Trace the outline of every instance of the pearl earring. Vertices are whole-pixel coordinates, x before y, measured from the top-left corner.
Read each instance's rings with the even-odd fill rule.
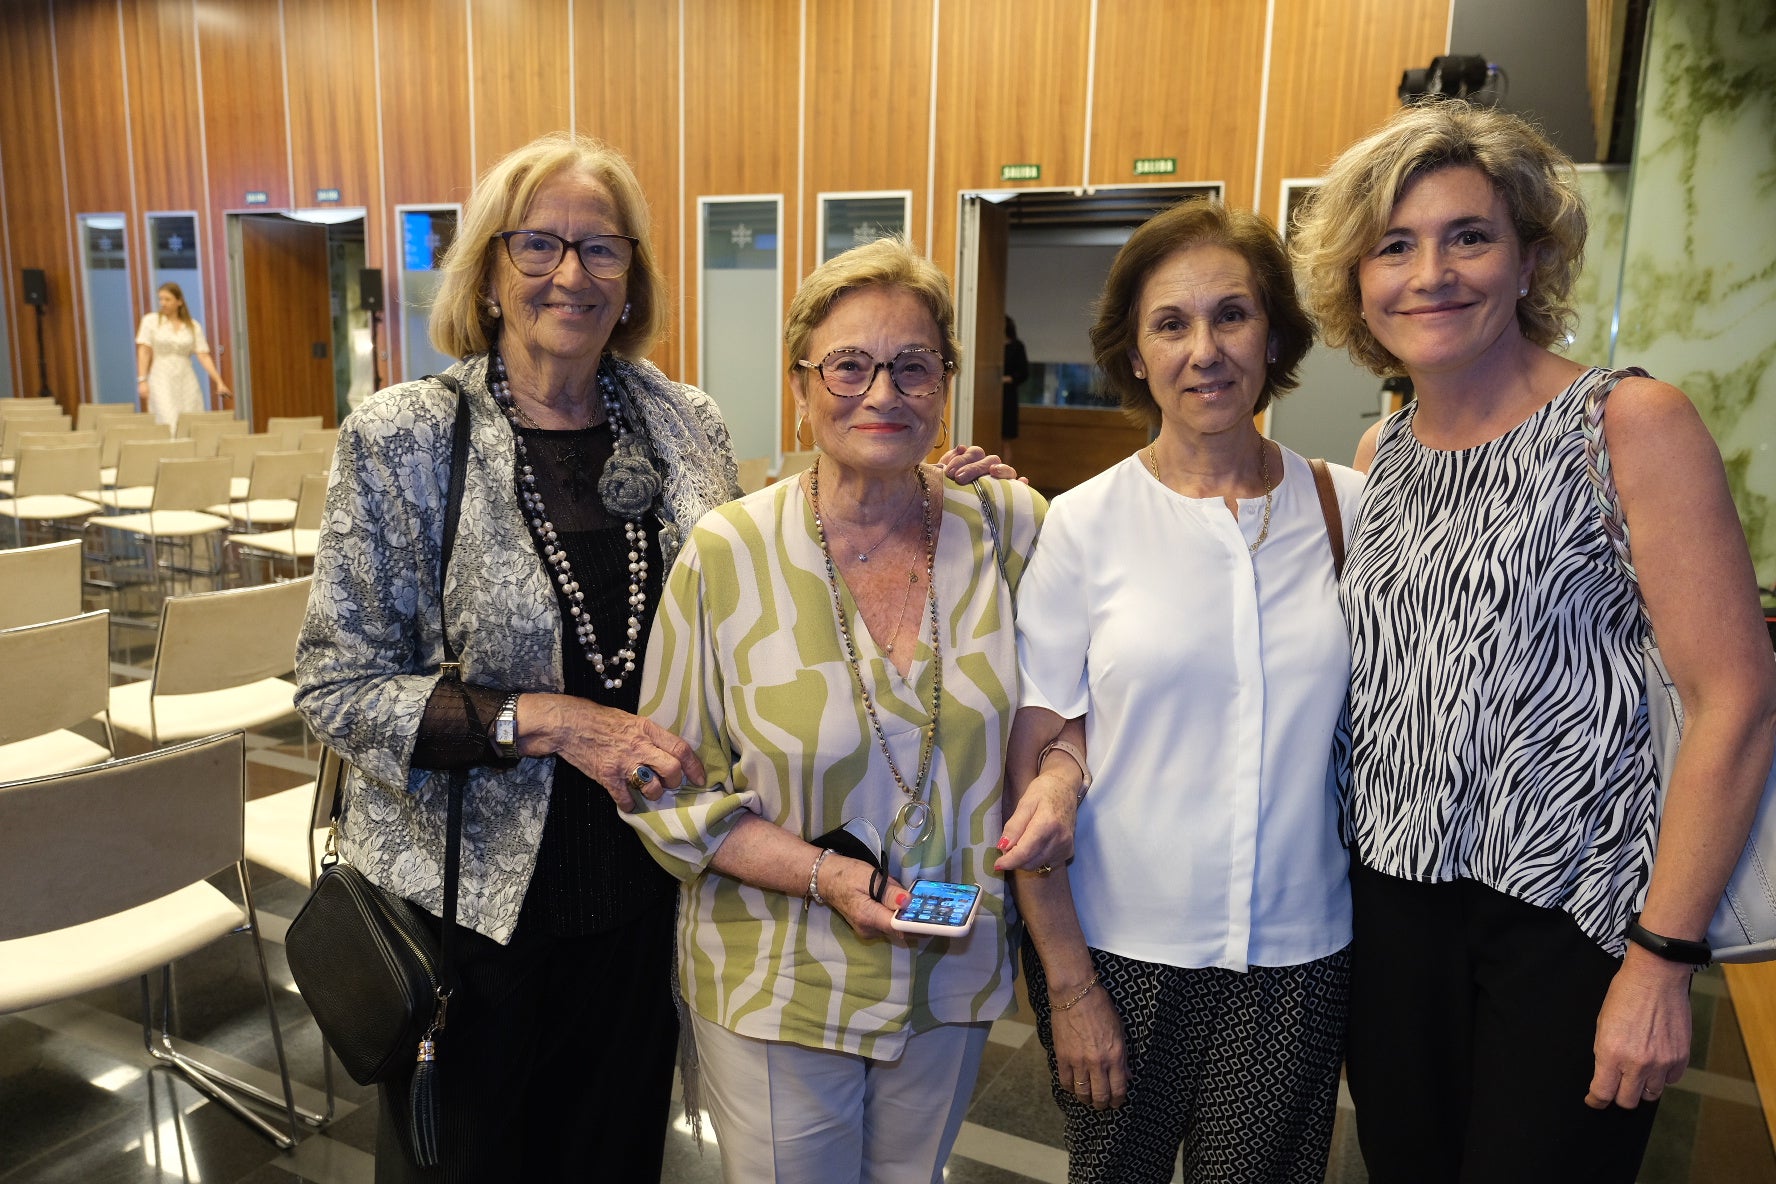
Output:
[[[501,316],[501,309],[499,304],[495,301],[491,300],[487,302],[487,310],[490,316],[497,319]]]
[[[619,320],[623,324],[627,324],[630,318],[631,305],[626,303]]]
[[[1147,377],[1144,371],[1138,369],[1134,371],[1134,376],[1139,380],[1143,380]]]
[[[1520,289],[1519,296],[1521,298],[1527,297],[1529,289],[1525,287]]]

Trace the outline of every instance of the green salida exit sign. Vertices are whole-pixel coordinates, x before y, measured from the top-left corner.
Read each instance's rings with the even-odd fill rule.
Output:
[[[1032,163],[1018,163],[1001,165],[1000,176],[1002,181],[1032,181],[1040,179],[1040,165]]]
[[[1177,164],[1176,158],[1170,157],[1155,157],[1153,158],[1135,158],[1133,170],[1136,176],[1165,175],[1176,174]]]

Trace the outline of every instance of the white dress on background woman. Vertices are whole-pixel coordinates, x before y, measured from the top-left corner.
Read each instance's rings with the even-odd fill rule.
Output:
[[[192,362],[193,355],[211,353],[201,323],[193,319],[188,325],[177,318],[149,312],[141,321],[135,341],[152,349],[152,363],[147,374],[149,391],[148,409],[158,423],[172,425],[179,414],[204,410],[204,399]]]

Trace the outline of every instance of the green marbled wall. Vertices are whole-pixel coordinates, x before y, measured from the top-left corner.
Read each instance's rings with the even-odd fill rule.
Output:
[[[1769,0],[1656,0],[1647,48],[1644,91],[1633,162],[1615,365],[1638,365],[1684,389],[1695,402],[1720,446],[1762,584],[1776,582],[1776,394],[1776,5]],[[1595,273],[1602,258],[1593,253],[1586,270]]]

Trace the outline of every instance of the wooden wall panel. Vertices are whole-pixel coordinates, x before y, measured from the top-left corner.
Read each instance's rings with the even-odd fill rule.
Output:
[[[469,95],[467,0],[377,0],[378,77],[381,99],[383,204],[377,215],[386,248],[385,284],[388,301],[400,299],[395,271],[400,267],[400,231],[393,208],[398,204],[466,203],[475,176],[470,153],[471,125]],[[401,316],[396,308],[383,318],[380,344],[384,380],[391,383],[410,377],[402,372]]]
[[[200,235],[215,236],[221,229],[210,217],[203,177],[203,152],[193,7],[189,0],[119,0],[136,199],[131,219],[131,261],[138,316],[155,309],[155,294],[151,289],[150,246],[146,240],[145,216],[149,211],[197,210]],[[224,289],[211,283],[213,302]],[[201,314],[206,323],[214,319],[208,308]]]
[[[935,172],[933,258],[954,280],[957,225],[957,195],[960,190],[1068,186],[1083,183],[1085,105],[1090,31],[1090,0],[974,0],[942,6],[939,35],[938,141]],[[1029,183],[1000,182],[1000,166],[1012,163],[1039,163],[1041,178]]]
[[[1251,208],[1260,119],[1259,81],[1263,78],[1265,6],[1245,0],[1202,0],[1182,5],[1173,0],[1119,0],[1099,5],[1090,166],[1094,185],[1160,182],[1222,181],[1229,204]],[[1136,176],[1135,158],[1176,157],[1178,172],[1169,176]]]
[[[338,205],[366,207],[367,266],[382,266],[383,221],[375,215],[382,203],[378,149],[375,32],[372,9],[358,0],[303,0],[285,6],[285,47],[289,86],[293,205],[303,207],[318,205],[317,189],[338,189]]]
[[[909,235],[922,248],[927,236],[927,183],[929,167],[932,29],[932,0],[892,4],[859,4],[835,0],[810,0],[807,11],[807,104],[805,142],[803,273],[813,270],[818,258],[819,215],[817,193],[910,188],[913,196]]]
[[[11,266],[4,285],[13,335],[14,391],[21,395],[36,395],[39,387],[36,311],[23,302],[20,269],[39,268],[46,272],[50,299],[43,325],[47,378],[51,391],[69,408],[80,398],[75,327],[78,305],[74,274],[73,236],[66,210],[62,149],[59,136],[51,8],[47,0],[8,4],[0,44],[0,166],[3,176]]]
[[[666,336],[657,346],[651,358],[670,375],[677,377],[677,339],[683,331],[677,320],[680,258],[686,249],[678,219],[679,190],[678,17],[676,4],[642,3],[629,5],[580,3],[576,7],[574,56],[580,63],[601,63],[597,69],[583,68],[576,73],[575,126],[579,132],[601,139],[625,155],[634,169],[650,208],[650,240],[668,286],[663,298],[674,315]]]
[[[470,0],[475,166],[477,173],[542,133],[570,128],[572,116],[570,81],[575,70],[598,70],[598,60],[576,63],[571,57],[569,0]]]
[[[60,79],[59,96],[69,209],[71,214],[122,213],[125,223],[125,250],[132,269],[140,264],[143,233],[138,220],[132,216],[130,155],[118,6],[112,1],[54,7],[56,68]],[[77,400],[96,398],[89,363],[88,333],[134,334],[134,324],[87,326],[79,315],[72,317],[81,390]],[[75,268],[70,294],[71,308],[85,308],[79,267]],[[72,227],[79,251],[78,222]]]
[[[209,322],[205,327],[218,367],[231,388],[237,384],[233,375],[225,212],[246,209],[245,194],[250,191],[265,192],[270,210],[293,207],[286,115],[282,28],[267,6],[254,0],[197,0],[196,20],[203,99],[202,115],[208,162],[209,252],[205,274]]]
[[[1404,69],[1428,66],[1432,57],[1445,52],[1451,0],[1275,0],[1269,103],[1260,209],[1275,221],[1278,217],[1279,182],[1286,177],[1316,177],[1337,153],[1398,109],[1397,86]]]
[[[800,24],[799,0],[685,0],[685,200],[678,232],[686,260],[680,335],[686,381],[697,383],[696,332],[697,198],[708,195],[782,194],[784,295],[786,303],[795,288],[798,215],[797,166],[799,42]],[[786,442],[794,415],[784,416]]]

